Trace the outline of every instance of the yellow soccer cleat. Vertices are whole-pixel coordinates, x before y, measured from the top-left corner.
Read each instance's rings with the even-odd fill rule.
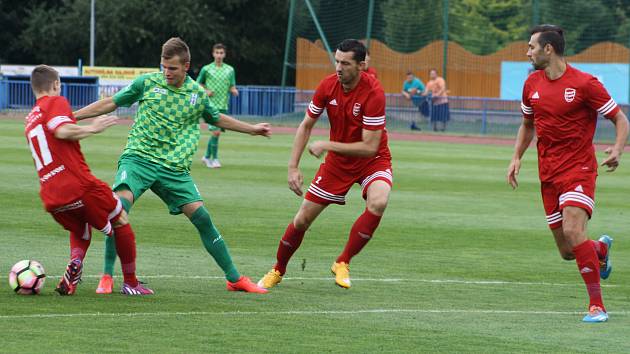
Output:
[[[269,272],[264,275],[263,278],[260,279],[257,284],[258,286],[266,289],[270,289],[278,284],[282,281],[282,276],[278,270],[272,268]]]
[[[347,289],[351,287],[351,283],[349,273],[349,264],[342,262],[338,263],[334,262],[331,268],[331,272],[335,275],[335,283],[339,286]]]

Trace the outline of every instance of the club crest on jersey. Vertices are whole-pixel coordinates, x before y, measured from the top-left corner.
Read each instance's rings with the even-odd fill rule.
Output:
[[[361,106],[361,104],[359,103],[355,103],[353,107],[353,111],[352,111],[354,116],[358,116],[360,112]]]
[[[198,94],[194,93],[192,95],[191,93],[190,104],[191,105],[195,105],[198,97]]]
[[[570,103],[571,102],[574,100],[576,93],[576,89],[572,88],[565,88],[564,97],[566,102]]]

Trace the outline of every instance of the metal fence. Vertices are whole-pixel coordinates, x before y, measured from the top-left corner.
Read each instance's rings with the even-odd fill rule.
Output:
[[[454,134],[488,136],[504,136],[514,137],[521,122],[520,102],[490,98],[460,97],[449,97],[450,119],[446,126],[445,134]],[[231,98],[229,113],[243,120],[266,120],[276,125],[297,126],[303,118],[308,104],[312,97],[314,91],[302,91],[289,88],[258,86],[239,86],[239,96]],[[421,113],[417,105],[398,94],[387,94],[386,110],[388,131],[409,131],[412,122],[424,132],[432,132],[432,126],[429,118]],[[0,80],[0,112],[27,114],[35,101],[28,82],[18,81]],[[62,94],[69,99],[75,110],[100,98],[112,96],[125,86],[90,85],[82,84],[62,84]],[[595,137],[596,141],[613,141],[615,135],[614,126],[600,116]],[[134,116],[138,105],[134,105],[128,108],[119,108],[116,114],[120,116]],[[318,124],[324,127],[329,126],[325,113]],[[628,106],[622,106],[625,112],[628,113]]]

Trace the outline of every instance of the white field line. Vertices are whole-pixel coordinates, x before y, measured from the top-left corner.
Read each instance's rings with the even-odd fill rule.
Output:
[[[449,284],[480,285],[505,285],[528,286],[548,286],[565,287],[584,286],[582,282],[568,283],[534,282],[500,281],[502,280],[476,280],[440,279],[425,279],[413,278],[409,279],[401,278],[354,278],[353,276],[352,281],[364,282],[405,283],[405,282],[418,283]],[[179,279],[202,280],[225,280],[224,276],[198,276],[170,275],[163,274],[159,275],[138,275],[139,280],[152,279]],[[288,281],[296,280],[317,281],[330,281],[334,278],[330,277],[284,277],[283,280]],[[601,284],[602,287],[614,288],[619,287],[625,287],[624,285],[612,284]],[[100,278],[100,275],[83,275],[82,278]],[[46,276],[52,278],[60,278],[60,276]],[[118,275],[114,278],[121,278]]]
[[[61,313],[39,314],[17,315],[0,315],[0,320],[7,319],[19,319],[38,318],[42,319],[51,318],[98,317],[157,317],[180,316],[253,316],[257,315],[272,316],[289,316],[342,315],[381,314],[463,314],[490,315],[535,315],[558,316],[570,316],[583,315],[585,312],[573,311],[544,311],[512,310],[494,310],[446,309],[442,310],[438,309],[368,309],[364,310],[349,310],[345,311],[333,310],[289,311],[236,311],[214,312],[199,311],[185,312],[151,312],[109,313],[102,312],[84,313]],[[624,311],[609,312],[610,315],[619,316],[628,316],[630,312]]]

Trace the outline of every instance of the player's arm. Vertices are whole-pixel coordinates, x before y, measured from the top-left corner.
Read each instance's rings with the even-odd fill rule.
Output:
[[[312,143],[309,147],[309,151],[314,157],[319,157],[326,151],[332,151],[341,155],[359,157],[371,157],[375,156],[379,148],[383,130],[374,130],[362,129],[362,140],[357,142],[349,143],[344,143],[332,141],[317,141]]]
[[[518,187],[517,176],[519,172],[521,164],[521,159],[533,139],[535,132],[534,123],[533,119],[523,117],[523,121],[518,131],[513,156],[507,172],[507,180],[514,190]]]
[[[288,165],[288,184],[290,189],[298,196],[302,196],[303,176],[299,168],[300,160],[312,133],[312,129],[318,120],[310,117],[307,113],[297,129],[290,158]]]
[[[608,167],[608,172],[612,172],[618,167],[621,155],[623,152],[629,133],[629,124],[626,115],[620,110],[611,118],[609,118],[615,126],[616,133],[616,137],[614,146],[607,148],[605,152],[609,155],[600,165]]]
[[[266,123],[250,124],[233,118],[227,115],[223,114],[219,114],[219,119],[215,122],[211,124],[215,125],[215,126],[229,130],[235,131],[252,135],[260,135],[268,137],[271,135],[270,123]]]
[[[95,102],[85,107],[80,109],[74,113],[75,118],[78,120],[94,117],[110,113],[118,108],[112,97],[108,97],[101,100]]]
[[[116,124],[117,117],[111,116],[105,116],[94,119],[92,123],[88,125],[82,126],[72,123],[64,124],[55,129],[54,136],[59,139],[66,140],[80,140],[103,131],[109,127]]]
[[[213,92],[207,88],[205,84],[207,73],[206,67],[204,65],[201,70],[196,80],[204,89],[206,93],[209,97],[213,95]]]
[[[239,95],[238,88],[237,90],[236,86],[231,86],[229,89],[230,92],[232,96],[236,96],[235,97]]]
[[[238,97],[239,93],[236,87],[235,73],[236,72],[232,69],[230,77],[230,84],[229,91],[231,95],[236,97],[237,95]]]

